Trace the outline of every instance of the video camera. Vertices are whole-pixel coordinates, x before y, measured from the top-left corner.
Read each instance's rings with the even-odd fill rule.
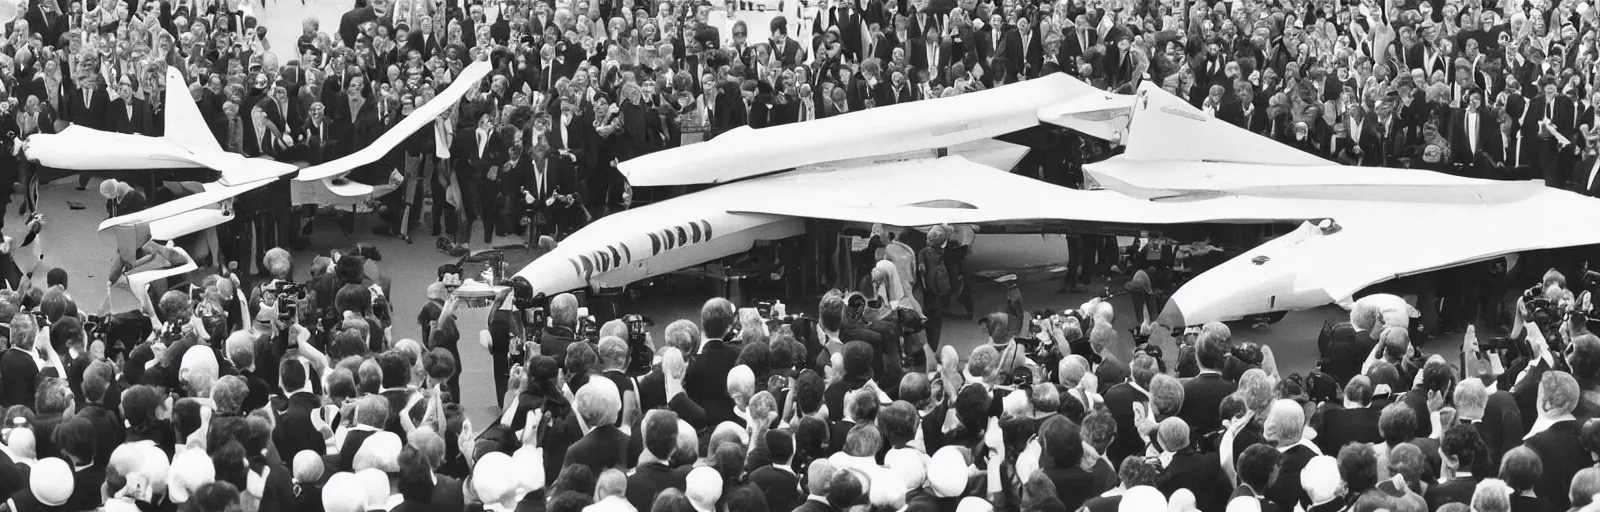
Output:
[[[781,301],[756,301],[755,308],[763,319],[783,325],[790,325],[801,319],[808,318],[802,313],[788,313],[777,316],[772,316],[776,305],[782,304]]]
[[[305,286],[291,281],[277,281],[262,289],[274,296],[279,314],[279,322],[290,322],[298,318],[300,303],[307,299],[307,290]]]
[[[650,318],[637,314],[628,314],[623,316],[622,320],[627,327],[627,341],[630,351],[630,362],[626,373],[631,376],[643,375],[649,373],[654,357],[654,353],[648,342],[649,329],[655,324]]]
[[[1014,341],[1024,347],[1026,351],[1026,357],[1037,364],[1043,369],[1046,381],[1054,381],[1059,364],[1063,357],[1064,350],[1058,347],[1057,341],[1047,332],[1055,328],[1056,324],[1065,320],[1063,313],[1047,309],[1043,309],[1034,312],[1033,324],[1030,328],[1030,336],[1024,337],[1015,337]]]

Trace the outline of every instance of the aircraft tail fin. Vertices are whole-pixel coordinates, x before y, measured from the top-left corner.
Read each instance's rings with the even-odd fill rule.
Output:
[[[1150,83],[1146,83],[1140,89],[1133,105],[1133,117],[1126,142],[1127,150],[1123,157],[1130,160],[1163,161],[1199,161],[1292,166],[1317,166],[1338,164],[1256,134],[1200,110]]]
[[[167,85],[163,100],[166,113],[163,138],[181,147],[194,151],[208,151],[219,152],[223,151],[210,130],[209,126],[199,110],[195,100],[189,92],[187,83],[176,68],[170,66],[167,72]]]

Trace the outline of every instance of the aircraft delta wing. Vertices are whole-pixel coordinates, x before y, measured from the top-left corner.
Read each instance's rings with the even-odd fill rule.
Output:
[[[619,163],[618,168],[632,186],[665,186],[726,183],[815,164],[950,147],[969,142],[991,138],[1038,125],[1040,108],[1085,95],[1105,93],[1063,73],[1059,73],[984,91],[885,106],[804,122],[755,129],[740,127],[721,134],[711,140],[680,148],[648,154]]]
[[[1600,215],[1600,201],[1571,192],[1545,187],[1538,181],[1511,182],[1465,178],[1425,170],[1350,167],[1323,160],[1206,115],[1174,96],[1146,83],[1135,103],[1126,153],[1087,167],[1087,171],[1104,187],[1148,200],[1147,205],[1170,204],[1194,207],[1219,201],[1248,199],[1274,202],[1287,214],[1273,215],[1279,220],[1310,219],[1298,229],[1237,256],[1193,279],[1171,297],[1157,323],[1173,327],[1318,306],[1345,299],[1366,287],[1398,277],[1427,272],[1519,252],[1600,243],[1600,233],[1518,220],[1562,216]],[[1317,209],[1317,215],[1304,215],[1306,209]]]
[[[1521,219],[1600,214],[1600,201],[1533,182],[1509,182],[1463,178],[1422,170],[1352,168],[1325,161],[1214,119],[1160,90],[1149,86],[1135,105],[1126,153],[1088,168],[1103,185],[1109,181],[1116,190],[1082,191],[1054,187],[998,170],[951,163],[918,179],[856,195],[848,177],[813,177],[818,181],[838,179],[825,188],[787,185],[760,199],[729,206],[732,212],[911,226],[942,223],[986,226],[1008,232],[1065,231],[1079,224],[1134,228],[1172,224],[1302,222],[1297,230],[1249,251],[1193,279],[1171,298],[1158,322],[1174,327],[1319,306],[1344,299],[1364,288],[1391,279],[1525,251],[1600,243],[1600,232],[1581,232],[1543,223],[1516,222]],[[1485,230],[1512,221],[1516,229]]]
[[[373,162],[396,147],[417,130],[426,126],[456,103],[493,68],[488,62],[480,61],[468,66],[446,90],[403,119],[369,146],[347,156],[323,164],[302,169],[296,179],[300,181],[324,180],[330,191],[339,186],[330,182],[358,167]],[[101,223],[98,229],[102,231],[114,227],[155,222],[203,208],[208,208],[270,183],[263,178],[229,185],[225,180],[216,184],[207,184],[205,192],[181,197],[137,212],[109,219]],[[294,167],[290,165],[263,159],[249,159],[230,153],[220,153],[220,158],[237,157],[242,160]],[[176,227],[168,227],[167,233],[182,231]],[[192,216],[196,220],[212,219],[208,216]],[[201,229],[209,226],[194,224]]]

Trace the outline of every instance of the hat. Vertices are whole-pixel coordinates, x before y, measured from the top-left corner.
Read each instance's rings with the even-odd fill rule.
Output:
[[[34,498],[43,505],[51,507],[63,506],[72,495],[74,491],[74,477],[70,466],[61,459],[52,457],[37,461],[33,466],[30,476],[30,489]]]

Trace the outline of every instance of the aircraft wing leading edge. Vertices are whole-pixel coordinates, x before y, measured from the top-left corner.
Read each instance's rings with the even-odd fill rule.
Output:
[[[711,140],[688,146],[661,151],[620,162],[619,170],[632,186],[664,186],[725,183],[808,165],[944,147],[992,137],[1039,125],[1039,108],[1078,97],[1102,92],[1063,73],[1059,73],[980,92],[880,107],[801,123],[786,124],[758,129],[738,128],[724,133]]]
[[[358,167],[369,164],[383,157],[417,131],[429,125],[438,117],[455,105],[494,68],[488,61],[477,61],[465,68],[444,91],[408,115],[366,147],[351,154],[332,161],[302,169],[295,179],[299,181],[313,181],[341,176]]]

